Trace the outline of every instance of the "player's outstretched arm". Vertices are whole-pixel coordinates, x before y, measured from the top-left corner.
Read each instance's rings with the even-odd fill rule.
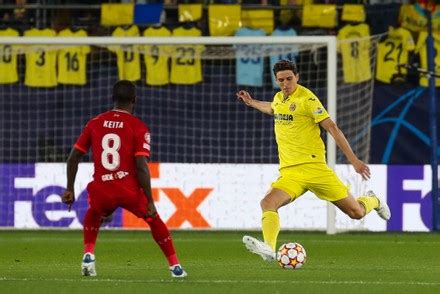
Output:
[[[348,161],[352,164],[356,172],[360,174],[364,180],[368,180],[370,177],[370,171],[368,166],[355,155],[348,141],[343,133],[336,124],[330,117],[320,122],[320,126],[322,126],[327,132],[331,134],[335,141],[337,145],[342,151],[346,157]]]
[[[148,205],[147,210],[147,215],[144,217],[149,218],[157,216],[157,211],[155,207],[151,189],[151,178],[147,158],[143,156],[136,156],[136,161],[137,179],[147,198]]]
[[[68,205],[69,207],[69,212],[71,208],[71,206],[75,200],[75,196],[74,185],[77,172],[79,163],[84,155],[82,152],[74,148],[73,148],[67,160],[67,187],[62,197],[62,202]]]
[[[237,99],[242,101],[245,105],[252,107],[266,114],[273,115],[273,110],[270,102],[256,100],[252,98],[250,94],[247,91],[241,90],[236,93]]]

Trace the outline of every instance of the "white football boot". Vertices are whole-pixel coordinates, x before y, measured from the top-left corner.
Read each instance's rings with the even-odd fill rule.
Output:
[[[178,265],[170,266],[169,269],[171,273],[171,276],[174,278],[183,278],[187,276],[187,274],[183,269],[180,264],[176,264]]]
[[[85,253],[83,257],[82,264],[82,275],[85,276],[95,276],[97,275],[95,267],[95,258],[94,254],[90,253]]]
[[[263,260],[270,262],[274,261],[276,258],[276,254],[272,248],[266,243],[259,240],[250,236],[243,236],[243,244],[244,242],[246,248],[252,253],[259,255]]]
[[[377,213],[381,218],[385,220],[389,220],[391,217],[391,213],[389,208],[386,202],[385,201],[381,201],[374,192],[370,190],[366,192],[366,196],[372,197],[376,197],[379,201],[379,207],[375,208],[375,209]]]

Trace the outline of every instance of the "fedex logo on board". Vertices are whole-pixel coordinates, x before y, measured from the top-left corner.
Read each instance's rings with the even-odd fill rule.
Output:
[[[403,166],[391,165],[387,167],[387,202],[393,215],[387,224],[387,231],[427,231],[432,229],[432,198],[431,183],[432,175],[430,166],[426,165],[410,166]]]
[[[65,164],[2,164],[0,168],[0,227],[20,227],[24,228],[41,227],[65,227],[80,228],[88,206],[86,186],[92,177],[93,169],[92,164],[80,164],[75,188],[76,192],[76,201],[71,212],[67,212],[67,206],[61,203],[60,196],[64,192],[65,182]],[[198,208],[214,189],[206,187],[196,187],[189,192],[185,192],[177,186],[171,185],[160,187],[154,186],[154,180],[160,178],[160,164],[151,164],[150,167],[153,185],[152,189],[154,201],[158,203],[158,207],[163,201],[168,207],[168,215],[163,215],[160,206],[158,210],[164,220],[170,228],[178,228],[185,224],[195,228],[207,228],[211,226]],[[114,227],[145,228],[145,223],[127,211],[119,209],[114,213],[114,218],[110,225]]]

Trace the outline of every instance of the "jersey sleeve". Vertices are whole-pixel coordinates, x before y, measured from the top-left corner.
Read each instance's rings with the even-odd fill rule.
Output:
[[[317,97],[313,95],[313,96],[307,99],[307,103],[310,113],[313,118],[315,123],[319,123],[325,119],[330,117],[328,113],[320,101]]]
[[[143,123],[139,122],[137,129],[136,127],[135,140],[135,156],[144,156],[148,158],[150,158],[150,136],[151,136],[149,128]]]
[[[74,145],[74,148],[84,153],[87,153],[91,145],[91,134],[90,121],[85,127]]]
[[[272,101],[270,105],[272,109],[273,110],[275,106],[275,101]]]
[[[271,104],[270,104],[272,109],[275,109],[276,102],[277,98],[277,94],[275,94],[271,102]]]

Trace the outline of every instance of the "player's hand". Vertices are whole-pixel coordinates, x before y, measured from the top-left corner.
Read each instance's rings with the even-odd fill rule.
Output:
[[[155,206],[153,202],[149,202],[147,206],[147,209],[146,220],[149,221],[153,218],[157,216],[157,211]]]
[[[241,100],[242,102],[248,106],[251,106],[253,99],[248,92],[244,90],[241,90],[236,93],[237,99]]]
[[[75,202],[75,196],[74,191],[72,191],[66,190],[62,196],[62,202],[68,205],[68,211],[72,210],[71,209],[72,204]]]
[[[369,167],[362,161],[360,160],[358,160],[353,163],[352,164],[356,172],[360,174],[364,180],[366,180],[370,179],[371,175]]]

